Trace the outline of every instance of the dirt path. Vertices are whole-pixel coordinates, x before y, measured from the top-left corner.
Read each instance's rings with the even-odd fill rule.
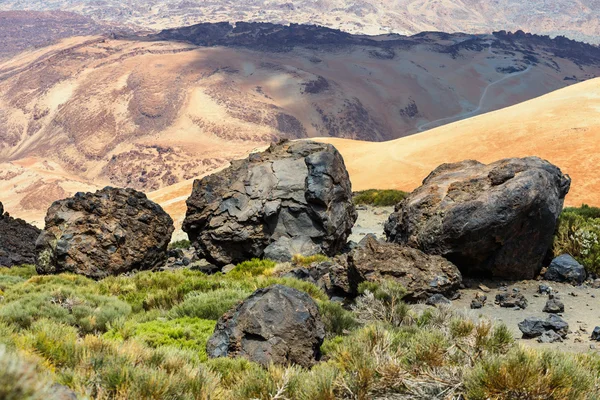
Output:
[[[468,112],[462,113],[457,115],[436,120],[421,124],[416,127],[420,132],[439,126],[441,122],[448,123],[453,122],[470,117],[474,116],[480,113],[483,107],[485,99],[490,88],[499,84],[509,79],[525,74],[531,70],[531,64],[525,70],[517,72],[507,75],[500,79],[493,82],[487,85],[482,94],[480,98],[478,106],[475,110]]]

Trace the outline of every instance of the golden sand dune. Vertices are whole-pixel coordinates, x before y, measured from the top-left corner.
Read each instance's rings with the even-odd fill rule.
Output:
[[[354,190],[374,188],[392,188],[410,191],[418,187],[431,170],[443,163],[472,159],[486,163],[509,157],[539,156],[557,165],[573,179],[571,191],[566,200],[567,205],[579,205],[583,203],[600,206],[600,96],[600,79],[594,79],[549,94],[536,99],[497,111],[451,124],[416,135],[382,143],[372,143],[342,139],[327,138],[317,139],[335,145],[343,155],[349,170]]]

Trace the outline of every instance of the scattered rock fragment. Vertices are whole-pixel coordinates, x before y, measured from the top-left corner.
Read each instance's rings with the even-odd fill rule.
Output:
[[[564,304],[560,301],[556,299],[549,299],[546,303],[543,309],[543,312],[555,314],[562,313],[564,312]]]
[[[426,304],[431,306],[444,305],[449,305],[453,303],[447,298],[441,294],[435,294],[431,296],[426,300]]]
[[[271,363],[282,365],[297,364],[307,368],[313,366],[321,357],[320,348],[326,334],[316,303],[306,293],[281,285],[275,285],[270,287],[258,290],[248,298],[220,318],[214,332],[207,344],[207,353],[211,358],[222,357],[243,357],[267,367]]]
[[[545,331],[542,335],[538,337],[537,341],[541,343],[550,343],[561,342],[564,340],[563,339],[559,334],[552,330],[548,330],[550,331]]]
[[[487,296],[482,292],[477,292],[474,299],[471,302],[470,308],[473,309],[479,309],[483,308],[487,300]]]
[[[563,254],[553,259],[544,276],[545,280],[560,282],[567,282],[576,285],[580,285],[585,281],[586,277],[585,268],[571,256],[567,254]]]
[[[591,340],[598,341],[600,341],[600,326],[596,326],[593,331],[591,336]]]
[[[544,284],[539,284],[538,291],[538,293],[543,294],[549,294],[552,292],[552,288],[548,285]]]
[[[528,302],[524,295],[518,292],[513,292],[511,293],[501,293],[497,294],[495,300],[498,305],[502,307],[509,308],[518,308],[523,309],[527,308]]]
[[[551,314],[547,319],[543,319],[536,317],[528,317],[517,325],[523,334],[523,338],[535,338],[541,336],[547,331],[553,331],[560,335],[563,339],[567,335],[569,326],[568,323],[557,315]]]

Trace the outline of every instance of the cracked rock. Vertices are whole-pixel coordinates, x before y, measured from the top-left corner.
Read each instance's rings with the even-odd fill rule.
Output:
[[[207,344],[207,353],[211,358],[222,357],[243,357],[265,366],[271,363],[282,365],[297,364],[304,367],[312,367],[321,357],[320,348],[325,338],[325,330],[316,304],[308,294],[282,285],[274,285],[270,287],[258,290],[248,298],[220,318],[214,332]]]
[[[342,157],[333,146],[309,141],[283,142],[271,145],[265,152],[251,154],[247,159],[234,161],[229,168],[195,181],[193,191],[187,202],[188,207],[183,229],[198,252],[199,257],[221,266],[231,263],[237,263],[256,257],[268,257],[280,261],[289,261],[294,254],[309,255],[320,253],[333,256],[343,250],[358,215],[353,204],[350,180]]]

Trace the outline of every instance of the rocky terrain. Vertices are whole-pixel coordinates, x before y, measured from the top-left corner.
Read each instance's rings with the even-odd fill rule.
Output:
[[[597,0],[567,0],[525,2],[514,0],[501,0],[490,2],[475,0],[400,0],[392,2],[381,0],[346,1],[342,0],[301,1],[227,0],[199,1],[165,0],[141,1],[137,0],[92,2],[77,0],[56,0],[51,2],[40,0],[6,0],[0,4],[0,10],[62,10],[73,11],[98,20],[109,21],[120,24],[132,24],[155,29],[170,28],[202,22],[239,21],[318,24],[358,34],[385,34],[389,33],[412,34],[424,31],[487,33],[500,29],[515,30],[522,29],[540,34],[561,35],[597,43],[600,27]]]
[[[170,198],[163,190],[171,186],[175,190],[277,138],[297,138],[331,136],[376,141],[396,138],[516,103],[600,74],[600,49],[564,39],[500,32],[490,35],[425,33],[409,37],[395,36],[375,37],[353,36],[340,31],[310,26],[283,26],[268,24],[205,24],[146,36],[92,37],[71,38],[42,50],[26,52],[0,64],[0,186],[14,194],[7,202],[15,214],[40,224],[46,207],[55,200],[75,193],[80,186],[92,190],[108,185],[132,187],[146,192],[161,191],[160,195],[180,215],[182,194]]]
[[[133,32],[128,28],[114,26],[94,20],[76,13],[60,11],[30,11],[16,10],[14,11],[0,11],[0,36],[2,40],[0,44],[0,59],[5,59],[15,55],[25,50],[38,49],[52,44],[61,39],[76,36],[104,34],[114,31],[123,32]]]
[[[8,212],[5,213],[3,204],[0,201],[0,266],[6,266],[11,267],[16,265],[29,264],[35,263],[35,243],[40,233],[40,230],[21,219],[16,219],[10,216]]]

